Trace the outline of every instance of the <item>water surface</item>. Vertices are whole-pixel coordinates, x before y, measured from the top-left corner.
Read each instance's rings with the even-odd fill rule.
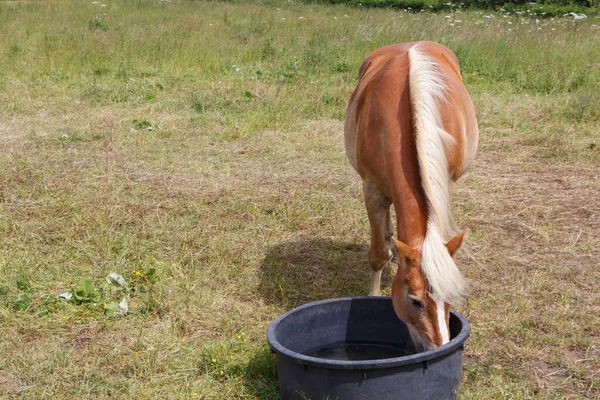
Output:
[[[398,348],[391,345],[383,344],[361,343],[353,343],[339,342],[312,349],[304,354],[308,356],[333,360],[356,361],[375,360],[393,358],[406,356],[413,353],[408,352],[403,349]]]

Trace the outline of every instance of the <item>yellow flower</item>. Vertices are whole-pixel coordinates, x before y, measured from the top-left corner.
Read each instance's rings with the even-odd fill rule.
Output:
[[[185,339],[181,339],[182,344],[184,341],[185,343]]]
[[[193,393],[194,398],[195,397],[198,396],[198,393]]]
[[[241,336],[239,335],[236,337],[239,339],[241,339]]]
[[[241,335],[245,335],[245,333],[243,332],[241,332]]]
[[[139,271],[137,271],[135,272],[138,277],[141,273],[140,271]]]

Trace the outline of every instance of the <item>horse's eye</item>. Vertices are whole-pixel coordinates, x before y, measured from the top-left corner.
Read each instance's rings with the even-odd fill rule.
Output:
[[[419,309],[422,309],[424,306],[423,302],[417,298],[409,297],[410,303],[415,307]]]

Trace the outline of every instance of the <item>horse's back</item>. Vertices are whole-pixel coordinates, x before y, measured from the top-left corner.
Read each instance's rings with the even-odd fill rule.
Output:
[[[373,51],[362,64],[359,73],[359,82],[350,100],[346,116],[345,128],[346,150],[351,163],[363,179],[375,179],[382,189],[390,185],[394,179],[390,175],[401,164],[406,164],[413,161],[406,158],[414,158],[410,146],[414,141],[414,133],[412,127],[412,112],[409,81],[410,67],[409,50],[415,46],[435,63],[440,76],[446,87],[443,99],[437,100],[444,128],[455,140],[446,146],[446,153],[450,175],[455,181],[461,175],[475,156],[478,132],[474,109],[470,98],[463,84],[457,58],[447,47],[433,42],[414,42],[387,46]],[[396,158],[403,157],[402,163]]]
[[[412,129],[410,121],[410,102],[408,88],[408,52],[400,51],[393,46],[374,51],[363,63],[359,73],[359,83],[352,96],[347,111],[345,129],[347,153],[351,163],[363,179],[368,179],[377,183],[381,188],[389,186],[387,170],[388,161],[392,160],[401,150],[400,135],[387,133],[407,131],[402,137],[409,139],[408,131]]]

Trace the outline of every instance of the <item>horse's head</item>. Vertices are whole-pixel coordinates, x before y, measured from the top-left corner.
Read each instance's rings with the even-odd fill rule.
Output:
[[[392,296],[394,309],[398,317],[407,325],[416,348],[420,351],[437,347],[449,342],[449,319],[450,303],[440,300],[436,293],[431,293],[431,287],[422,267],[422,255],[420,250],[409,246],[402,242],[396,240],[398,248],[398,269],[392,285]],[[448,253],[452,258],[463,244],[467,232],[465,231],[455,237],[445,244]]]

